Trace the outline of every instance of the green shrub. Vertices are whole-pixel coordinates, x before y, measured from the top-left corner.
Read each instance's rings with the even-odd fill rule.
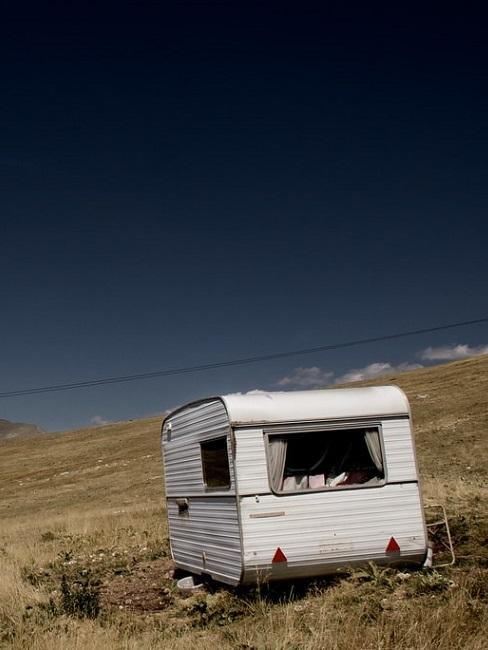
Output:
[[[70,579],[64,574],[62,575],[60,591],[61,595],[59,607],[62,613],[79,618],[96,618],[100,612],[100,588],[101,584],[99,580],[87,571],[81,571]]]

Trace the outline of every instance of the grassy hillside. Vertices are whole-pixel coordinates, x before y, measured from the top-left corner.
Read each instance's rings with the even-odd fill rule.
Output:
[[[458,565],[426,573],[406,573],[372,568],[332,580],[239,593],[224,589],[184,598],[175,591],[171,573],[163,499],[158,418],[110,425],[89,429],[0,442],[0,646],[25,649],[98,648],[214,648],[217,644],[222,648],[376,648],[384,650],[440,647],[479,650],[487,648],[488,610],[488,519],[487,492],[488,356],[425,369],[362,384],[396,383],[404,389],[411,401],[425,504],[444,503],[448,509],[458,556]],[[439,530],[439,549],[445,540]]]

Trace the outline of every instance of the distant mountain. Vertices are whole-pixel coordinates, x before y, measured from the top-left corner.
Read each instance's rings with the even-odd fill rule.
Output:
[[[36,425],[32,424],[11,422],[4,419],[0,419],[0,440],[8,439],[43,433],[42,429]]]

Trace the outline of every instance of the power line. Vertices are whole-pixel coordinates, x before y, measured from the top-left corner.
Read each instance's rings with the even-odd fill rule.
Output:
[[[296,350],[279,352],[219,362],[215,362],[179,368],[164,369],[143,373],[110,377],[60,384],[2,392],[0,392],[0,398],[5,398],[71,390],[146,379],[192,373],[233,366],[244,365],[278,359],[346,348],[356,346],[436,332],[471,325],[488,322],[488,316],[477,319],[446,324],[433,327],[399,332],[392,334],[360,339]]]

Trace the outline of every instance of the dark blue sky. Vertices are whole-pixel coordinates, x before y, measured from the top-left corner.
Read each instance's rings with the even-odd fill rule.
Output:
[[[0,21],[0,391],[218,361],[390,333],[487,315],[488,91],[486,16],[443,7],[390,9],[329,4],[313,8],[305,4],[193,2],[117,5],[94,9],[50,3],[48,8],[4,1]],[[431,363],[418,355],[424,348],[468,343],[472,348],[488,343],[487,324],[438,334],[238,368],[61,393],[0,400],[0,417],[35,422],[48,429],[75,427],[97,419],[124,419],[158,412],[181,402],[213,393],[264,388],[294,387],[311,385],[333,371],[335,380],[351,369],[377,363]]]

